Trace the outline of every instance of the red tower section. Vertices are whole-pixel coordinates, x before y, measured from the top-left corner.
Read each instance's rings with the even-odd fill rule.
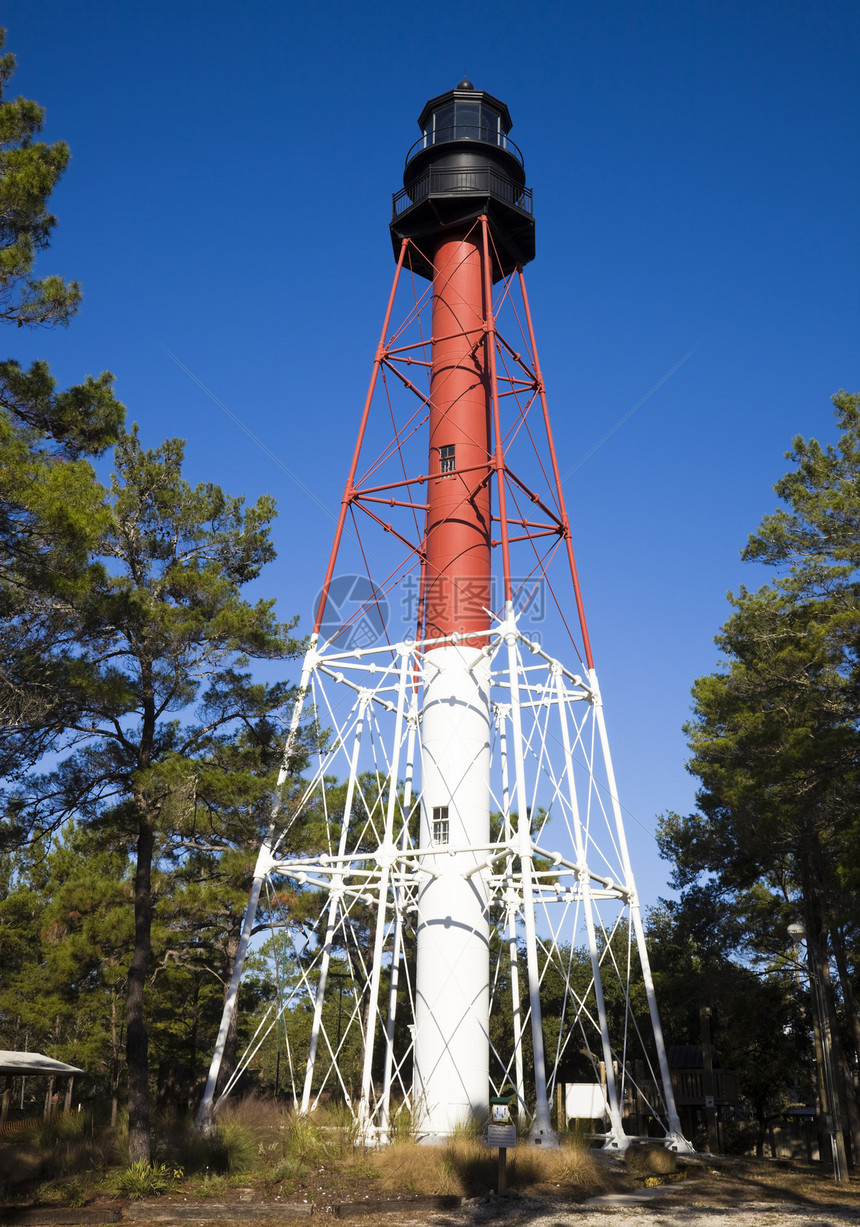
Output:
[[[490,404],[484,359],[484,318],[481,250],[472,237],[444,236],[435,253],[433,287],[431,379],[429,413],[429,467],[424,615],[426,637],[434,638],[486,629],[492,604],[491,587]]]

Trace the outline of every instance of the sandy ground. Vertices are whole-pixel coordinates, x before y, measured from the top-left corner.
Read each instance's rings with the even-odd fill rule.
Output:
[[[717,1169],[703,1165],[688,1173],[690,1178],[662,1186],[612,1194],[579,1204],[563,1196],[521,1194],[503,1198],[495,1196],[471,1199],[457,1211],[377,1216],[377,1221],[387,1227],[463,1227],[496,1224],[512,1227],[611,1227],[640,1224],[644,1227],[775,1227],[840,1227],[845,1224],[860,1225],[860,1180],[854,1178],[849,1186],[836,1186],[824,1176],[751,1165],[734,1165],[724,1160]]]
[[[469,1224],[503,1224],[507,1227],[610,1227],[616,1224],[642,1225],[646,1227],[778,1227],[836,1227],[845,1224],[860,1224],[860,1209],[853,1206],[828,1207],[771,1200],[719,1206],[671,1193],[637,1205],[614,1201],[576,1205],[562,1200],[524,1196],[505,1200],[493,1198],[468,1203],[459,1211],[428,1214],[420,1217],[387,1214],[376,1221],[391,1227],[465,1227]],[[357,1218],[356,1223],[372,1221]]]

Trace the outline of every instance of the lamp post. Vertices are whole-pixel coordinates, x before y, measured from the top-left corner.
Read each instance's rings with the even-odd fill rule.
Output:
[[[817,961],[808,942],[805,926],[797,921],[788,926],[788,933],[796,945],[807,940],[807,960],[810,970],[810,980],[813,991],[815,1013],[818,1019],[821,1044],[821,1071],[822,1107],[825,1118],[825,1129],[830,1137],[835,1181],[846,1184],[849,1179],[843,1138],[839,1116],[838,1100],[833,1072],[829,1018]]]

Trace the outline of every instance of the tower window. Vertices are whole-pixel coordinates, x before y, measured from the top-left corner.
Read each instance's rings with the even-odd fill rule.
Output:
[[[448,445],[440,447],[440,473],[445,474],[454,472],[456,467],[455,460],[455,449],[454,445]]]
[[[447,845],[449,842],[449,827],[448,806],[438,806],[433,808],[432,815],[432,837],[434,845]]]

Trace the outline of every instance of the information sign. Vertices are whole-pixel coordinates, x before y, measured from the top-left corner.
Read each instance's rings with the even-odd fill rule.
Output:
[[[501,1149],[510,1149],[516,1147],[516,1128],[515,1124],[496,1124],[490,1123],[488,1126],[488,1135],[487,1139],[489,1147],[497,1147]]]

